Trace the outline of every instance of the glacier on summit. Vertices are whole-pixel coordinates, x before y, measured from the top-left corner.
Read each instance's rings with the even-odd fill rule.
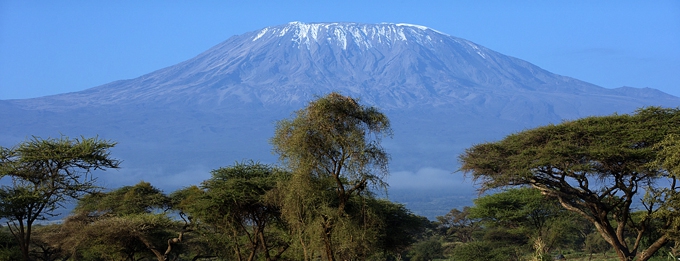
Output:
[[[363,49],[371,48],[376,43],[389,45],[396,41],[414,41],[420,44],[423,44],[434,40],[427,34],[432,32],[443,35],[446,35],[424,26],[401,23],[397,24],[390,24],[386,23],[380,24],[338,23],[312,23],[292,22],[284,26],[267,27],[259,31],[252,41],[274,37],[283,37],[292,32],[291,40],[297,43],[299,47],[305,45],[308,49],[311,43],[320,43],[325,40],[330,43],[334,43],[346,50],[349,44],[354,44]]]

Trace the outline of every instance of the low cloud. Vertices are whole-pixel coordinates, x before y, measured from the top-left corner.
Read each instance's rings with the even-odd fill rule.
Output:
[[[464,177],[462,173],[454,173],[453,171],[429,167],[423,167],[416,171],[406,171],[408,170],[392,172],[386,180],[390,186],[390,188],[396,188],[400,189],[405,188],[415,188],[419,189],[428,188],[449,188],[472,189],[474,188],[472,180]]]

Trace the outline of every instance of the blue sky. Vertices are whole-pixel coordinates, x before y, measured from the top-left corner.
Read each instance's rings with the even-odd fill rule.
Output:
[[[402,0],[380,1],[327,0],[305,1],[62,1],[20,1],[0,0],[0,100],[28,98],[82,90],[118,80],[133,78],[186,60],[235,35],[293,21],[312,22],[410,23],[426,26],[451,35],[469,40],[504,54],[523,59],[552,72],[590,82],[608,88],[626,86],[655,88],[680,97],[680,1],[453,1]]]

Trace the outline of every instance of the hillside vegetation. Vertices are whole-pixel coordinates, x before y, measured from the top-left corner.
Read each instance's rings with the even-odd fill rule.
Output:
[[[389,154],[381,145],[382,139],[392,137],[390,119],[377,109],[359,104],[356,99],[335,93],[313,100],[290,118],[279,121],[270,142],[280,161],[279,165],[262,164],[254,160],[247,160],[213,170],[208,180],[167,193],[145,181],[104,191],[97,187],[93,171],[119,168],[119,161],[108,152],[117,143],[96,138],[34,138],[0,151],[0,217],[6,222],[0,233],[0,260],[359,260],[641,260],[672,260],[680,254],[680,186],[680,110],[654,107],[640,109],[634,114],[591,117],[536,128],[513,134],[500,141],[474,145],[460,155],[461,171],[479,182],[483,190],[472,206],[456,209],[433,220],[414,214],[403,205],[378,197],[387,187]],[[45,223],[72,198],[78,203],[73,212],[56,224]]]

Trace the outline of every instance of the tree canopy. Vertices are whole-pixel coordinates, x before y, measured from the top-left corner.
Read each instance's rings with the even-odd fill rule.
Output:
[[[621,260],[630,260],[637,256],[638,260],[646,260],[670,240],[667,233],[650,240],[650,244],[643,247],[642,243],[651,225],[652,215],[662,212],[675,211],[666,204],[642,204],[645,215],[641,218],[633,218],[634,201],[640,199],[644,191],[664,191],[650,196],[654,199],[645,202],[658,202],[661,195],[675,195],[679,193],[676,183],[678,178],[674,173],[676,165],[671,160],[670,166],[662,164],[653,164],[661,154],[657,146],[670,135],[680,133],[680,110],[652,107],[638,110],[635,114],[591,117],[540,127],[510,135],[499,141],[479,144],[467,149],[459,158],[464,173],[471,174],[476,181],[480,182],[483,190],[508,186],[529,185],[540,190],[543,194],[557,198],[562,206],[581,215],[593,223],[603,237],[616,251]],[[672,215],[663,215],[663,227],[668,227],[676,222],[677,211]],[[625,240],[625,233],[632,233],[636,235],[632,243]]]
[[[337,207],[341,211],[351,195],[364,191],[368,185],[384,186],[382,179],[388,174],[387,166],[389,156],[380,145],[381,138],[386,135],[391,135],[390,123],[387,117],[374,107],[367,107],[359,104],[355,99],[334,93],[310,102],[306,108],[296,112],[296,117],[292,119],[285,119],[278,122],[275,134],[271,141],[282,162],[296,174],[300,174],[320,179],[330,178],[334,184],[339,202]]]
[[[115,143],[96,138],[77,138],[73,139],[63,136],[59,138],[43,139],[35,137],[10,148],[0,147],[0,179],[10,179],[9,185],[3,185],[0,189],[0,217],[8,220],[8,227],[19,242],[24,260],[29,260],[29,247],[33,225],[36,220],[42,220],[56,215],[55,210],[62,206],[67,199],[76,199],[85,193],[96,191],[95,178],[91,175],[93,170],[102,170],[119,167],[119,161],[110,157],[109,149],[113,147]]]
[[[299,236],[305,260],[312,258],[312,252],[318,250],[323,253],[328,260],[334,260],[338,253],[350,257],[367,253],[361,250],[373,243],[367,235],[366,220],[359,217],[369,217],[364,208],[348,205],[353,204],[364,204],[358,197],[367,192],[368,186],[385,187],[383,179],[387,174],[388,155],[380,145],[381,137],[391,135],[390,123],[387,117],[375,108],[361,105],[354,99],[334,92],[311,102],[304,109],[297,111],[293,119],[285,119],[278,122],[275,134],[271,141],[283,164],[291,171],[292,175],[286,186],[286,190],[282,192],[282,214]],[[314,244],[321,238],[322,245]]]
[[[229,257],[239,260],[262,260],[257,257],[262,257],[266,260],[277,260],[288,248],[290,244],[286,234],[282,229],[282,222],[280,214],[280,209],[275,200],[269,199],[276,190],[278,183],[287,177],[287,173],[278,168],[250,161],[220,168],[212,171],[212,177],[202,183],[201,187],[189,187],[177,192],[172,195],[178,203],[175,207],[191,215],[205,226],[209,226],[211,230],[217,231],[213,239],[221,243],[226,243],[229,247],[225,248],[218,244],[213,244],[221,256]]]
[[[40,236],[55,249],[61,249],[64,256],[76,260],[86,259],[103,260],[127,260],[131,261],[154,258],[159,261],[174,260],[179,259],[181,252],[176,249],[181,248],[181,243],[185,243],[185,234],[191,231],[190,224],[183,213],[179,213],[179,217],[185,222],[180,222],[168,213],[171,207],[170,200],[162,191],[147,182],[142,181],[133,186],[124,186],[108,192],[99,192],[88,194],[80,199],[72,215],[65,219],[58,229],[48,230],[41,230]]]
[[[83,197],[78,203],[75,210],[76,212],[89,213],[96,215],[107,215],[105,214],[120,216],[135,214],[151,213],[155,209],[165,210],[170,208],[170,200],[167,196],[163,194],[161,190],[153,186],[148,182],[143,181],[133,186],[124,186],[115,190],[106,193],[102,192],[91,193]]]

